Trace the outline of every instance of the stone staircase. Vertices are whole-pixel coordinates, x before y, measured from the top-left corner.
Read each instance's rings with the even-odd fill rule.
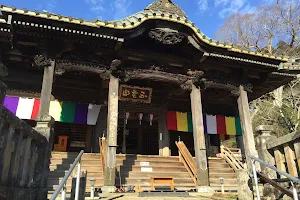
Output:
[[[154,176],[169,177],[169,176],[174,177],[175,187],[178,190],[188,190],[195,189],[195,186],[189,174],[182,163],[180,162],[178,157],[165,157],[155,156],[133,155],[117,155],[117,161],[116,186],[140,185],[143,190],[150,190],[150,177]],[[213,189],[217,191],[221,191],[220,178],[223,177],[224,179],[225,190],[236,191],[237,189],[236,176],[232,168],[221,158],[209,158],[209,168],[210,182]],[[78,154],[79,153],[52,152],[52,155],[50,169],[51,171],[48,180],[48,188],[50,192],[56,189]],[[87,170],[87,191],[90,190],[89,178],[96,178],[95,187],[100,189],[103,185],[103,177],[102,164],[100,154],[92,153],[93,154],[85,153],[82,157],[82,170]],[[71,176],[67,182],[67,190],[71,191]],[[140,166],[142,165],[149,165],[147,166]]]

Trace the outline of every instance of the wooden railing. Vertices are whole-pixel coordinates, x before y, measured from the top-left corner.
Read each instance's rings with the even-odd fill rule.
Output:
[[[106,157],[107,145],[106,138],[104,137],[100,138],[99,137],[100,148],[101,162],[102,160],[103,174],[104,174],[106,162]]]
[[[195,160],[192,156],[184,143],[185,142],[180,141],[179,142],[175,142],[177,147],[178,147],[179,155],[179,160],[183,163],[189,174],[193,180],[196,188],[197,186],[197,178],[196,180],[197,174],[197,168]]]
[[[228,148],[224,146],[221,146],[221,156],[234,170],[235,171],[239,170],[240,169],[244,169],[244,164],[239,160],[241,159],[237,157],[239,153],[241,153],[239,149],[233,148]]]
[[[300,174],[299,168],[300,166],[300,132],[297,132],[280,137],[273,140],[268,141],[267,148],[270,153],[273,157],[275,161],[275,166],[279,169],[297,178]],[[278,175],[278,177],[285,178],[283,175]]]

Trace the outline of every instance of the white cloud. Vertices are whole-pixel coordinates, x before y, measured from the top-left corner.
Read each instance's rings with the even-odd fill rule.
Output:
[[[227,3],[231,0],[215,0],[214,5],[215,3],[215,6],[223,5],[226,4],[224,5],[229,4]]]
[[[209,0],[211,1],[205,0],[198,0],[197,2],[200,13],[210,12],[211,13],[218,13],[219,18],[224,18],[228,17],[233,14],[238,12],[243,13],[251,13],[255,12],[255,6],[254,6],[250,4],[251,0]],[[275,0],[263,0],[269,2]]]
[[[104,5],[103,4],[105,3],[104,0],[85,0],[85,1],[89,6],[90,4],[90,9],[95,12],[102,11],[106,10],[104,9]]]
[[[52,12],[55,8],[57,4],[57,0],[52,0],[48,2],[46,6],[47,11]]]
[[[113,4],[114,12],[115,12],[114,17],[115,20],[124,18],[129,16],[130,14],[129,8],[131,4],[131,1],[129,0],[115,0]]]
[[[208,8],[208,0],[199,0],[198,3],[198,7],[201,12],[203,12],[207,10]]]
[[[240,11],[244,8],[245,5],[246,7],[247,0],[231,0],[231,1],[226,3],[219,13],[219,16],[222,18],[228,17],[229,16]]]
[[[85,0],[86,4],[88,4],[90,8],[90,10],[102,20],[103,20],[103,15],[107,16],[105,17],[107,18],[111,18],[108,20],[116,20],[124,18],[129,16],[130,14],[130,9],[129,9],[131,5],[131,0]]]

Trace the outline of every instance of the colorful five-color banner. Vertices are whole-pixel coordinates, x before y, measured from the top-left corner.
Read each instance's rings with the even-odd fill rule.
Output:
[[[203,117],[204,132],[207,134],[212,134],[233,135],[242,135],[242,130],[241,125],[240,118],[236,117],[231,117],[216,115],[218,116],[204,114]],[[167,120],[168,130],[174,131],[189,132],[193,132],[192,113],[186,113],[170,111],[171,112],[167,112]]]
[[[56,120],[54,121],[81,124],[96,125],[99,114],[100,113],[101,105],[86,104],[82,104],[71,102],[67,102],[51,101],[50,104],[49,114]],[[4,102],[4,107],[5,107],[21,119],[34,120],[39,113],[40,101],[39,99],[31,98],[26,98],[6,96]]]

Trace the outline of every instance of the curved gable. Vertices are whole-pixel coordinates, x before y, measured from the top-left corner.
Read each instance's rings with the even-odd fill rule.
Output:
[[[170,0],[158,0],[151,4],[144,10],[121,20],[111,21],[103,21],[97,20],[93,22],[75,18],[71,17],[68,17],[50,13],[41,13],[37,11],[29,11],[25,9],[18,9],[14,7],[9,7],[1,5],[0,9],[3,14],[13,13],[23,15],[41,18],[63,22],[86,26],[97,28],[103,27],[111,29],[122,30],[128,30],[136,28],[145,22],[149,20],[159,20],[171,22],[181,24],[191,29],[199,40],[213,47],[222,48],[226,50],[242,54],[255,56],[282,61],[288,61],[289,57],[284,57],[258,53],[237,48],[232,44],[217,41],[210,38],[203,34],[187,17],[180,7],[175,4]]]

